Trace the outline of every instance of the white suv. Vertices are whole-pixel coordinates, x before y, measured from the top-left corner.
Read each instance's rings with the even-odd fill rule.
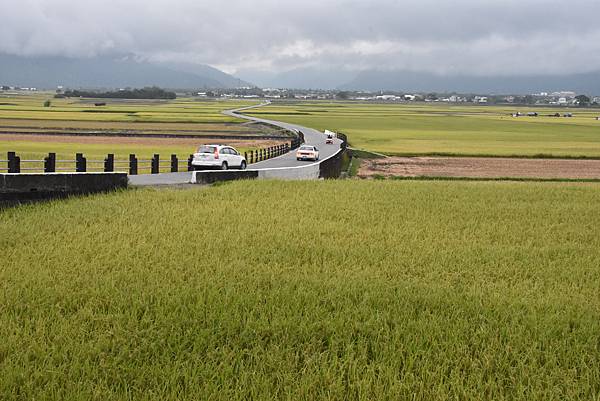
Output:
[[[233,147],[220,145],[203,145],[198,148],[197,152],[193,154],[192,166],[194,170],[199,170],[211,168],[218,168],[224,170],[231,168],[247,169],[247,160],[235,149]]]

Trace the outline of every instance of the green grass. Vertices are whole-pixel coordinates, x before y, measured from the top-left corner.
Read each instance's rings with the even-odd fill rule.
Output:
[[[361,160],[358,156],[354,156],[351,160],[348,172],[349,177],[356,177],[360,168]]]
[[[540,183],[363,181],[348,180],[319,182],[239,182],[187,191],[137,190],[10,209],[0,212],[0,389],[3,400],[29,399],[166,400],[319,399],[342,400],[600,400],[600,185],[594,184]]]
[[[404,105],[400,104],[334,103],[305,102],[294,104],[274,104],[264,108],[251,110],[248,114],[300,124],[321,130],[328,129],[348,134],[350,143],[357,148],[393,155],[505,156],[524,156],[547,155],[557,157],[600,157],[600,122],[594,119],[600,115],[600,109],[571,109],[480,106],[465,106],[416,104]],[[535,118],[528,117],[514,118],[509,114],[517,111],[526,112],[532,109],[542,116]],[[546,115],[567,111],[574,113],[574,118],[553,118]]]

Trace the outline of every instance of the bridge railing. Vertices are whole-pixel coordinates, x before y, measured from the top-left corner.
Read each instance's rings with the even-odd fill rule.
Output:
[[[82,153],[76,153],[74,159],[58,159],[56,153],[50,153],[42,159],[22,159],[16,152],[8,151],[6,160],[0,160],[0,173],[10,173],[14,174],[38,172],[46,173],[67,172],[112,172],[119,171],[126,172],[130,175],[147,174],[154,174],[170,172],[192,171],[193,154],[180,159],[175,153],[162,158],[160,154],[155,154],[150,158],[142,159],[131,153],[127,159],[117,159],[114,154],[109,154],[103,159],[89,159]],[[248,165],[283,155],[293,149],[294,144],[287,143],[243,152]]]

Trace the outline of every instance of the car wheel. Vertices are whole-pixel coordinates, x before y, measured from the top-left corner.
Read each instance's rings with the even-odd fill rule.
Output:
[[[246,162],[244,161],[243,160],[240,166],[240,169],[243,170],[245,170],[247,166]]]
[[[223,162],[221,166],[221,170],[228,170],[228,166],[227,162]]]

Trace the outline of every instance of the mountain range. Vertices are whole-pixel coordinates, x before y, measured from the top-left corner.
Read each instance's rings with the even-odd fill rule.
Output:
[[[62,57],[26,57],[0,54],[0,85],[28,87],[34,87],[42,89],[51,89],[60,86],[72,88],[114,88],[156,86],[172,89],[231,88],[251,85],[246,82],[207,65],[195,65],[183,63],[174,64],[160,63],[155,64],[136,60],[130,57],[122,57],[118,58],[102,57],[83,59],[78,59]]]
[[[357,71],[345,70],[340,70],[324,68],[299,68],[281,72],[274,72],[255,70],[243,70],[238,72],[238,75],[242,76],[247,80],[254,83],[260,87],[303,89],[315,89],[332,90],[341,87],[355,79],[357,75]]]
[[[239,74],[263,86],[282,87],[300,89],[328,89],[366,91],[376,92],[381,91],[456,93],[523,95],[542,92],[571,91],[593,95],[600,95],[600,72],[595,72],[576,74],[550,75],[499,76],[453,75],[438,75],[433,73],[396,70],[388,70],[384,71],[376,70],[357,71],[322,69],[309,68],[311,69],[297,69],[284,72],[274,73],[255,71],[243,71]]]
[[[367,90],[371,91],[392,90],[411,92],[465,93],[484,94],[506,94],[521,95],[544,92],[571,91],[593,95],[600,95],[600,72],[595,72],[576,74],[552,75],[496,76],[448,75],[439,75],[423,72],[401,71],[364,71],[357,74],[354,79],[340,86],[339,89],[350,90]]]
[[[316,68],[302,68],[279,72],[248,70],[238,72],[245,80],[231,75],[210,66],[190,63],[151,63],[126,56],[79,59],[60,57],[28,57],[0,54],[0,85],[31,87],[50,90],[60,85],[68,88],[105,89],[132,87],[158,86],[169,89],[204,89],[231,88],[251,86],[302,89],[346,90],[420,92],[492,94],[511,94],[516,95],[567,90],[590,95],[600,95],[600,72],[556,75],[501,76],[447,75],[437,75],[432,73],[396,70],[376,70],[354,71],[350,69]]]

